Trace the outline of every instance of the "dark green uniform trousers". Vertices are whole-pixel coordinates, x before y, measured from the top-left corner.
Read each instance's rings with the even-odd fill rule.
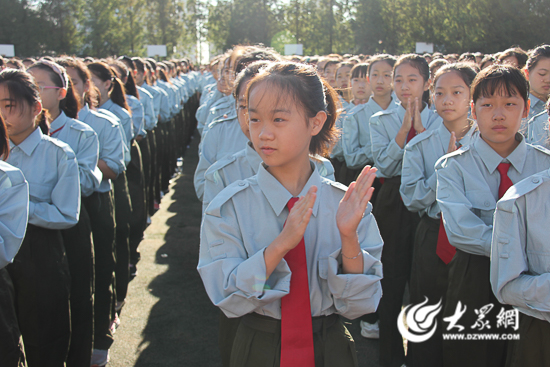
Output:
[[[105,350],[109,349],[114,340],[110,330],[111,315],[111,311],[114,306],[114,290],[112,287],[114,277],[115,263],[115,231],[114,208],[114,199],[112,191],[103,193],[95,192],[90,196],[82,199],[83,206],[85,206],[89,216],[92,229],[94,247],[95,269],[94,312],[94,349],[100,349]]]
[[[158,184],[158,175],[159,173],[157,159],[157,128],[153,128],[155,129],[148,131],[149,138],[147,139],[149,144],[150,160],[150,173],[148,190],[148,210],[149,216],[153,216],[155,212],[154,206],[154,202],[156,199],[156,195]]]
[[[94,265],[92,231],[89,217],[85,206],[81,205],[79,222],[71,228],[61,231],[65,246],[71,278],[70,302],[71,320],[71,339],[67,362],[67,367],[83,367],[89,365],[93,347],[93,299]]]
[[[13,262],[7,268],[13,283],[15,292],[15,308],[20,330],[22,335],[28,367],[64,367],[69,347],[71,330],[70,325],[70,274],[62,236],[60,231],[40,227],[29,224],[21,247]]]
[[[550,322],[533,317],[524,314],[520,314],[520,326],[519,328],[520,340],[509,341],[508,355],[506,365],[506,367],[522,367],[526,366],[533,367],[545,367],[550,366]],[[513,333],[512,329],[508,329]]]
[[[147,216],[146,205],[145,182],[141,151],[137,143],[135,141],[131,148],[131,161],[127,168],[127,174],[129,194],[131,199],[132,209],[129,219],[129,263],[136,265],[139,259],[139,253],[137,249],[142,240],[145,229]]]
[[[21,335],[18,324],[15,307],[15,293],[12,281],[6,268],[0,269],[0,366],[7,367],[17,367],[24,366],[25,360],[21,339]]]
[[[457,304],[459,301],[468,308],[457,323],[465,327],[464,333],[477,334],[495,334],[507,329],[498,329],[496,323],[498,314],[503,307],[508,311],[511,307],[500,304],[494,295],[490,283],[490,257],[469,254],[457,249],[456,253],[449,265],[448,287],[443,317],[449,317],[455,314]],[[443,340],[443,349],[444,366],[495,367],[504,366],[507,353],[507,340],[485,340]],[[485,316],[485,320],[490,322],[490,329],[479,330],[470,328],[479,320],[475,311],[489,304],[493,304],[492,310]]]
[[[116,236],[116,250],[115,277],[116,301],[123,302],[126,297],[130,274],[129,271],[129,253],[130,219],[132,212],[132,208],[131,199],[129,194],[128,183],[126,172],[121,172],[113,184],[114,188],[115,208]]]
[[[416,367],[439,367],[443,365],[442,345],[443,317],[443,309],[447,292],[448,267],[439,257],[436,253],[437,244],[440,225],[440,221],[424,215],[421,219],[416,232],[413,253],[413,259],[410,283],[410,296],[412,305],[424,302],[428,297],[428,305],[435,305],[441,301],[442,308],[436,318],[437,327],[433,336],[426,341],[419,343],[409,342],[407,352],[407,366]]]
[[[280,321],[272,318],[253,313],[242,317],[236,333],[231,354],[230,367],[276,367],[280,365],[281,342]],[[353,367],[358,365],[354,340],[338,315],[334,314],[329,316],[313,318],[313,335],[315,362],[316,367]]]
[[[399,191],[401,176],[385,179],[377,198],[373,210],[384,244],[381,259],[384,271],[384,276],[381,282],[383,295],[378,308],[380,335],[380,365],[389,367],[400,366],[405,363],[405,357],[402,337],[397,328],[397,319],[402,307],[406,285],[410,278],[413,245],[415,234],[420,218],[418,214],[408,211],[402,201]]]

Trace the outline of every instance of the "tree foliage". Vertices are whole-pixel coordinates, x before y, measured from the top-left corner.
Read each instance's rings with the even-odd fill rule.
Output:
[[[495,52],[516,45],[528,49],[548,41],[545,35],[549,33],[550,0],[0,0],[0,43],[15,44],[16,54],[22,56],[69,53],[69,54],[101,56],[126,54],[131,55],[144,55],[146,44],[165,44],[170,55],[175,46],[178,54],[191,49],[200,40],[212,42],[218,49],[226,49],[240,43],[251,44],[259,43],[280,47],[283,39],[303,44],[305,54],[352,53],[374,54],[378,52],[401,53],[414,51],[416,42],[434,43],[436,51],[459,53],[469,51]]]

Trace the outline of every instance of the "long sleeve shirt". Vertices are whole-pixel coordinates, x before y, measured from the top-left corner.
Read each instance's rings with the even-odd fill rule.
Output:
[[[281,232],[288,215],[287,203],[292,196],[262,165],[256,176],[231,184],[214,199],[206,211],[201,229],[201,239],[198,269],[210,299],[229,317],[238,317],[254,312],[277,319],[281,318],[281,298],[288,295],[292,274],[284,258],[266,280],[265,249]],[[315,168],[301,194],[305,194],[312,185],[318,186],[317,196],[310,221],[304,235],[312,317],[336,313],[352,319],[373,311],[377,308],[381,295],[382,266],[380,260],[383,243],[369,205],[358,227],[358,236],[364,262],[363,274],[343,274],[341,270],[341,241],[335,218],[339,203],[347,187],[321,177]]]

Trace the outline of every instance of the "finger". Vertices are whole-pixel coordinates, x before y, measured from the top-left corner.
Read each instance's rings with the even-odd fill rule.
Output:
[[[368,191],[372,186],[373,183],[376,176],[374,172],[369,172],[365,178],[364,183],[361,187],[361,188],[358,192],[359,197],[360,199],[364,197]]]
[[[363,197],[361,201],[361,205],[362,211],[363,213],[365,211],[367,207],[369,202],[371,199],[375,189],[374,187],[369,187],[369,188]]]
[[[346,201],[347,201],[355,189],[355,188],[357,184],[355,181],[351,183],[346,191],[344,196],[341,201],[345,202]]]
[[[357,181],[361,188],[365,185],[373,185],[371,180],[370,184],[368,183],[369,179],[369,177],[374,176],[373,181],[376,176],[376,173],[377,169],[369,166],[366,166],[361,173]]]

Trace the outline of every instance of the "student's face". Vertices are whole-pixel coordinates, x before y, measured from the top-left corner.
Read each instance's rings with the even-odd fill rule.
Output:
[[[429,81],[425,81],[417,68],[408,63],[404,63],[396,68],[393,82],[393,86],[396,94],[404,108],[410,98],[413,103],[415,98],[418,98],[421,102],[423,93],[429,88]]]
[[[324,77],[324,68],[327,62],[328,61],[324,61],[317,63],[317,70],[318,74]]]
[[[349,87],[349,83],[351,67],[342,67],[337,70],[336,77],[336,82],[337,88],[342,89],[348,88]]]
[[[36,117],[42,110],[42,106],[40,102],[36,102],[33,106],[28,106],[26,101],[21,101],[22,105],[18,105],[18,102],[12,99],[6,86],[2,84],[0,86],[0,112],[4,119],[10,139],[14,144],[18,145],[28,137],[35,130],[35,121]]]
[[[392,72],[393,68],[385,61],[380,61],[371,65],[370,72],[369,80],[369,84],[373,94],[379,97],[383,97],[391,94],[392,88]]]
[[[302,109],[289,97],[284,95],[278,88],[267,87],[265,82],[254,86],[249,95],[248,111],[249,115],[249,123],[251,139],[256,150],[263,160],[271,169],[282,170],[293,167],[299,162],[309,159],[309,147],[312,136],[317,135],[321,129],[326,119],[326,112],[319,112],[314,118],[307,118]]]
[[[532,92],[536,95],[541,96],[547,96],[550,92],[550,58],[542,58],[536,65],[532,70],[528,72],[529,77],[529,81]]]
[[[248,115],[246,101],[246,90],[250,80],[249,80],[241,85],[240,90],[238,95],[237,106],[237,114],[240,127],[243,132],[249,140],[251,139],[248,121]]]
[[[325,68],[325,79],[327,80],[331,87],[335,88],[337,87],[336,82],[336,71],[338,67],[338,64],[332,64]]]
[[[77,70],[71,67],[67,67],[66,70],[69,77],[70,77],[73,84],[73,87],[76,93],[79,98],[82,105],[84,104],[85,96],[85,92],[86,94],[89,90],[90,86],[90,82],[88,81],[85,83],[83,82],[78,73]]]
[[[142,72],[137,69],[136,70],[135,77],[135,81],[136,85],[140,86],[143,85],[143,84],[145,80],[145,72]]]
[[[372,92],[370,85],[366,76],[357,76],[351,80],[351,88],[354,100],[364,100],[369,98]]]
[[[51,111],[59,108],[59,104],[61,100],[65,98],[67,91],[61,88],[58,88],[51,79],[49,72],[36,68],[32,68],[28,71],[34,78],[36,83],[40,89],[40,95],[42,102],[43,108]]]
[[[437,112],[445,122],[452,122],[457,120],[466,118],[468,114],[470,106],[470,95],[468,87],[457,72],[451,71],[440,76],[437,80],[434,90],[434,95],[433,97]]]
[[[222,69],[220,77],[224,90],[219,90],[226,95],[229,95],[231,92],[233,87],[233,83],[235,78],[235,74],[231,66],[230,62],[230,58],[227,58]]]
[[[101,99],[108,99],[109,97],[108,93],[111,85],[111,81],[103,81],[95,75],[96,74],[91,73],[92,78],[91,76],[92,81],[99,91],[100,95],[101,95]]]
[[[476,119],[481,137],[485,141],[496,151],[503,151],[515,144],[515,136],[521,125],[521,120],[528,116],[529,107],[519,95],[505,95],[505,91],[498,91],[490,97],[480,97],[472,106],[472,117]]]
[[[516,57],[514,56],[508,56],[502,60],[502,64],[505,65],[510,65],[516,67],[520,66],[519,65],[519,63]]]

